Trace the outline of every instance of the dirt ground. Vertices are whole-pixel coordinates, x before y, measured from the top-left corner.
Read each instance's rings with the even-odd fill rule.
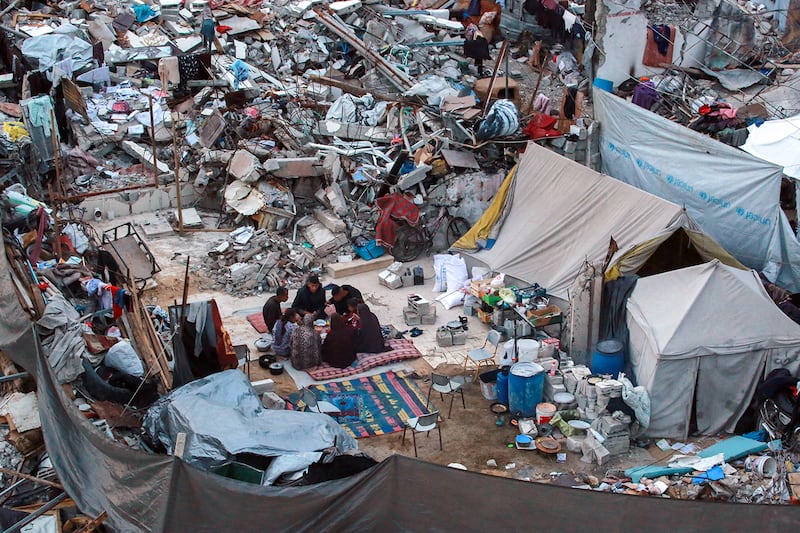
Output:
[[[507,422],[500,426],[496,425],[497,417],[489,411],[490,402],[481,395],[479,383],[468,382],[464,388],[466,408],[462,407],[459,396],[455,401],[451,416],[442,422],[443,451],[439,450],[437,433],[429,437],[417,435],[419,459],[445,465],[458,462],[470,470],[500,476],[534,480],[549,480],[551,473],[589,474],[602,478],[609,469],[623,469],[630,466],[655,463],[665,454],[653,446],[650,450],[632,447],[629,453],[615,458],[601,467],[580,462],[580,454],[569,452],[565,463],[557,463],[555,456],[544,455],[537,451],[518,450],[512,446],[517,430]],[[162,270],[155,277],[156,286],[145,291],[143,301],[165,307],[181,300],[186,260],[190,256],[190,302],[215,298],[234,344],[248,344],[251,350],[250,381],[268,378],[276,380],[276,393],[285,397],[298,389],[290,375],[272,376],[257,364],[258,353],[253,344],[260,336],[245,320],[245,315],[259,310],[269,295],[242,298],[208,289],[211,285],[197,266],[213,244],[225,238],[225,233],[200,232],[179,236],[175,234],[145,239]],[[460,306],[447,311],[437,303],[437,326],[422,326],[424,333],[413,341],[424,357],[409,362],[410,372],[420,379],[412,379],[426,395],[430,386],[429,376],[432,370],[451,376],[463,375],[463,362],[468,350],[482,345],[489,327],[470,317],[467,345],[441,349],[435,342],[435,331],[438,326],[456,318],[463,311]],[[390,290],[378,284],[376,271],[335,280],[326,275],[322,276],[322,283],[349,283],[359,288],[383,324],[392,324],[400,330],[408,329],[402,318],[402,309],[408,289]],[[379,461],[393,454],[414,456],[410,433],[402,445],[400,432],[358,440],[359,448]],[[437,294],[432,292],[432,279],[412,290],[433,301]],[[423,265],[427,278],[432,276],[432,257],[423,257],[408,266]],[[435,393],[431,401],[446,417],[449,406],[448,397],[443,403]],[[141,223],[153,214],[131,217],[134,223]],[[569,484],[571,476],[564,476],[559,482]],[[486,466],[492,458],[498,467]],[[118,218],[113,224],[122,223]],[[567,446],[562,442],[563,452]]]

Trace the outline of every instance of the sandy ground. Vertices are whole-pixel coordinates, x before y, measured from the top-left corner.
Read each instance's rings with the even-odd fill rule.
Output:
[[[545,456],[536,451],[524,451],[509,447],[518,431],[507,422],[501,426],[496,425],[497,418],[489,410],[490,402],[482,396],[479,384],[469,382],[465,387],[466,409],[456,398],[451,417],[441,423],[444,449],[440,452],[436,433],[429,438],[418,434],[418,458],[440,464],[461,463],[470,470],[502,476],[536,480],[549,478],[552,472],[592,474],[601,478],[607,470],[657,462],[665,454],[656,448],[642,449],[633,447],[629,453],[618,457],[601,467],[580,462],[580,454],[568,453],[566,463],[558,464],[553,456]],[[249,344],[255,360],[257,353],[253,344],[260,336],[245,319],[246,315],[260,309],[270,294],[242,298],[210,290],[202,272],[196,268],[212,244],[225,238],[225,233],[197,232],[180,236],[176,234],[145,239],[162,270],[155,277],[156,287],[145,291],[143,301],[166,306],[181,300],[186,259],[190,257],[190,301],[215,298],[234,344]],[[421,391],[426,395],[430,385],[429,376],[432,370],[452,376],[463,374],[463,364],[467,351],[482,345],[489,327],[470,316],[467,345],[441,349],[435,342],[435,331],[438,326],[457,318],[462,311],[461,305],[448,311],[437,303],[437,326],[421,326],[425,333],[413,340],[424,357],[410,362],[410,366],[420,379],[415,380]],[[432,292],[433,280],[426,279],[425,285],[407,289],[390,290],[380,285],[375,271],[335,280],[326,275],[322,275],[322,283],[348,283],[360,289],[368,303],[384,324],[392,324],[400,330],[410,329],[404,323],[402,312],[407,293],[415,292],[433,301],[438,294]],[[410,436],[401,444],[402,432],[359,440],[359,447],[379,461],[393,454],[413,456],[414,452]],[[274,378],[254,361],[250,364],[251,381],[272,377],[279,395],[285,396],[298,389],[288,372]],[[423,257],[407,266],[421,264],[427,278],[433,277],[433,257]],[[154,215],[140,215],[98,224],[98,230],[131,220],[136,223]],[[450,399],[443,402],[435,394],[432,401],[446,416]],[[493,458],[498,466],[494,468],[486,465]]]

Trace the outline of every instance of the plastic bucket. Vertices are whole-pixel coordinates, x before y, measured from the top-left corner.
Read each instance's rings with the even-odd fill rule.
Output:
[[[745,470],[749,471],[764,477],[773,477],[777,472],[777,461],[773,458],[769,456],[749,456],[745,461]]]
[[[625,360],[624,362],[623,343],[615,339],[608,339],[597,343],[592,359],[591,369],[594,374],[603,375],[609,375],[615,377],[624,370]]]
[[[508,393],[509,409],[512,414],[527,417],[533,416],[536,412],[536,406],[542,401],[544,380],[544,367],[532,362],[523,362],[512,365],[508,379]]]
[[[496,388],[496,397],[497,401],[507,406],[509,405],[509,376],[507,368],[506,371],[501,370],[497,375]]]
[[[613,92],[613,81],[611,80],[599,78],[595,78],[593,85],[598,88],[605,91],[610,93]]]
[[[536,413],[537,424],[542,424],[549,423],[555,415],[557,410],[556,406],[550,403],[540,403],[535,407]]]
[[[539,358],[540,344],[538,341],[531,339],[517,339],[516,342],[517,349],[515,353],[515,340],[511,339],[504,344],[504,354],[502,357],[503,364],[511,364],[514,362],[534,362]],[[515,356],[516,352],[520,355]]]
[[[482,396],[487,400],[493,401],[497,399],[497,376],[499,372],[498,370],[493,370],[488,372],[485,372],[479,375]]]

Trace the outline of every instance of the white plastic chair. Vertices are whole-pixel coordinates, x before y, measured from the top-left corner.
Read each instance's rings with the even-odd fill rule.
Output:
[[[492,329],[488,333],[484,343],[481,348],[470,350],[464,360],[464,373],[466,376],[467,370],[467,366],[470,361],[476,364],[476,368],[473,377],[473,382],[477,380],[479,372],[482,366],[489,367],[494,366],[494,361],[499,345],[503,338],[503,334],[497,330]],[[493,353],[486,349],[487,343],[494,347]]]
[[[441,374],[431,373],[431,386],[427,398],[426,407],[430,406],[430,398],[432,391],[440,392],[440,398],[444,401],[444,395],[451,395],[451,400],[448,415],[449,419],[451,416],[454,398],[457,393],[461,393],[462,405],[465,409],[465,403],[463,389],[464,383],[463,378],[450,378]]]
[[[437,410],[418,417],[411,418],[406,421],[406,425],[403,431],[402,442],[404,444],[407,429],[411,429],[414,446],[415,457],[418,457],[416,441],[415,437],[416,433],[425,433],[429,436],[431,431],[434,429],[438,429],[440,447],[440,451],[443,451],[441,428],[438,422],[439,418],[439,411]]]
[[[340,414],[341,410],[330,402],[323,400],[317,400],[316,396],[312,391],[307,388],[303,388],[302,399],[306,405],[306,410],[323,414],[333,415]]]

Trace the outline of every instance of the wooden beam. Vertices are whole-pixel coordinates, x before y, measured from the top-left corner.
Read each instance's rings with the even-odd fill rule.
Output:
[[[22,473],[8,468],[0,467],[0,473],[6,474],[13,477],[17,477],[21,478],[40,484],[45,485],[62,490],[64,490],[64,487],[58,483],[43,479],[27,474]]]

